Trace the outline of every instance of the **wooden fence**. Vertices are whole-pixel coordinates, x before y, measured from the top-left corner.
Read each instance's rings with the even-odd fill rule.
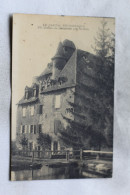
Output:
[[[83,160],[102,159],[100,160],[112,160],[113,156],[113,152],[103,151],[96,151],[88,150],[84,150],[80,149],[82,150],[75,150],[71,151],[67,150],[51,151],[26,151],[15,151],[15,155],[23,157],[28,157],[34,159],[66,159],[68,161],[72,159],[78,160],[78,159],[82,161]]]

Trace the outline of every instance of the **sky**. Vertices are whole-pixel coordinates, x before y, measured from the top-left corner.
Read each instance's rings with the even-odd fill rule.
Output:
[[[16,136],[16,118],[17,104],[20,99],[24,96],[24,92],[25,86],[31,86],[33,81],[33,77],[40,75],[55,54],[58,44],[66,39],[73,41],[77,49],[81,49],[89,52],[94,53],[92,47],[95,43],[94,38],[97,35],[98,29],[101,25],[102,18],[90,17],[63,16],[36,15],[19,14],[15,14],[13,18],[13,38],[12,71],[12,139],[14,140]],[[114,33],[115,27],[115,22],[113,18],[106,18],[107,23],[110,30]]]

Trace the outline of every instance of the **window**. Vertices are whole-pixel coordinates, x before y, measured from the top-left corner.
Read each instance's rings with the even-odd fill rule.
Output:
[[[74,111],[74,109],[72,108],[66,108],[66,113],[73,113]]]
[[[43,114],[43,105],[40,105],[39,108],[39,114]]]
[[[21,132],[20,130],[21,134],[23,134],[27,133],[27,125],[21,125]]]
[[[38,128],[39,133],[42,133],[42,125],[40,124],[39,123]]]
[[[57,136],[58,131],[61,130],[62,127],[61,122],[60,120],[54,120],[54,132]]]
[[[31,133],[31,125],[29,125],[29,133]]]
[[[33,133],[33,125],[31,125],[30,129],[30,133]]]
[[[23,107],[22,110],[22,116],[25,117],[26,115],[26,107]]]
[[[30,125],[29,128],[29,133],[34,134],[32,133],[36,134],[36,125]]]
[[[61,104],[61,95],[56,95],[55,98],[55,107],[56,109],[60,108]]]
[[[25,94],[25,99],[28,99],[28,91],[26,91]]]
[[[36,134],[36,125],[34,125],[34,134]]]
[[[30,108],[31,116],[35,115],[34,114],[34,106],[31,106]]]
[[[56,151],[58,150],[58,142],[56,141],[54,141],[53,150]]]
[[[24,134],[25,132],[25,125],[21,125],[21,133]]]
[[[38,150],[41,150],[41,148],[42,147],[38,146]]]
[[[25,133],[27,133],[27,125],[25,125]]]
[[[33,96],[36,97],[36,89],[34,89],[33,92]]]

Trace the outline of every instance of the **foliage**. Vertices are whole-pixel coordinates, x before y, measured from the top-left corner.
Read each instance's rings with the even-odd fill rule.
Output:
[[[37,139],[37,143],[45,150],[46,149],[50,150],[51,148],[51,136],[49,134],[41,133],[40,133]]]
[[[23,148],[24,151],[27,147],[28,145],[28,137],[27,139],[24,135],[23,138],[22,136],[19,142],[22,146]]]
[[[112,147],[113,141],[113,104],[114,82],[114,63],[115,41],[114,34],[111,33],[107,26],[107,23],[104,19],[101,23],[102,27],[97,34],[97,38],[95,38],[95,45],[94,50],[97,55],[91,58],[92,63],[87,62],[85,63],[79,55],[79,62],[80,67],[78,75],[78,81],[75,92],[72,93],[75,95],[75,102],[68,102],[73,109],[72,114],[73,118],[68,118],[67,116],[63,116],[64,120],[66,120],[68,124],[67,129],[60,131],[60,138],[67,146],[75,148],[86,148],[93,147],[99,150],[103,147]],[[91,66],[91,71],[86,70],[86,66]]]

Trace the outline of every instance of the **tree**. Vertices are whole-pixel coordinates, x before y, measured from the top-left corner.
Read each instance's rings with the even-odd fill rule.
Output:
[[[115,35],[110,30],[107,26],[109,25],[107,23],[104,18],[101,23],[102,28],[100,28],[98,33],[97,34],[97,38],[95,38],[95,43],[96,47],[94,49],[99,59],[100,65],[98,65],[97,70],[100,76],[97,77],[99,77],[98,82],[99,86],[100,97],[100,101],[102,101],[102,105],[104,106],[104,109],[102,113],[104,117],[104,130],[105,130],[104,134],[106,138],[108,146],[111,147],[112,147],[113,143],[113,111],[114,91],[114,70],[115,50]],[[102,90],[100,87],[100,86],[102,86]]]
[[[68,125],[65,130],[60,131],[60,139],[68,146],[75,148],[86,148],[93,147],[99,150],[103,147],[108,147],[112,146],[112,140],[113,134],[112,130],[113,112],[113,105],[114,69],[114,38],[107,27],[107,22],[103,20],[101,23],[102,27],[97,34],[97,38],[95,38],[95,46],[94,48],[96,55],[92,55],[88,56],[89,55],[84,53],[85,59],[79,54],[77,54],[78,62],[79,63],[78,67],[81,67],[77,70],[78,72],[77,77],[77,84],[74,94],[75,98],[75,102],[68,102],[73,109],[70,111],[74,118],[69,118],[63,115],[63,119],[67,121]],[[88,71],[85,67],[92,67],[92,71]]]
[[[19,142],[22,146],[23,150],[25,150],[27,148],[28,144],[28,137],[27,139],[24,135],[20,140]]]
[[[37,139],[37,143],[43,148],[44,151],[45,149],[50,150],[51,148],[51,136],[47,134],[43,133],[40,133]]]

